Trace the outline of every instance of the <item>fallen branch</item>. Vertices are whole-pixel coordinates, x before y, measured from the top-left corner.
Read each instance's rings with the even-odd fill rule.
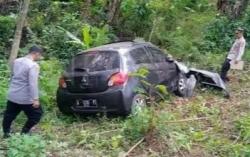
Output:
[[[187,122],[194,121],[207,120],[213,118],[211,117],[202,117],[200,118],[195,118],[189,119],[185,119],[173,121],[166,121],[166,123],[178,123]]]
[[[123,156],[126,157],[139,145],[145,140],[145,137],[144,137],[139,141],[134,145],[134,146],[130,148],[128,152]]]

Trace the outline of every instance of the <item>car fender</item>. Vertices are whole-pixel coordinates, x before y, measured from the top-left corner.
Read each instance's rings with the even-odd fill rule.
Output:
[[[182,73],[187,74],[190,72],[189,68],[187,66],[180,62],[176,61],[175,62],[175,63],[177,67]]]

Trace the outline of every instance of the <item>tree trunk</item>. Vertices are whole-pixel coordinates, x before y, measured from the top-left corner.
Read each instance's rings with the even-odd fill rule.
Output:
[[[226,15],[231,19],[235,19],[239,18],[246,9],[249,2],[249,0],[232,0],[234,1],[230,0],[218,0],[217,3],[217,8],[221,13]]]
[[[30,2],[30,0],[24,0],[24,2],[17,22],[15,34],[11,50],[9,59],[9,63],[12,68],[12,65],[15,59],[17,58],[19,47],[22,34],[22,30],[25,23],[25,21],[27,14]]]
[[[9,14],[9,12],[14,12],[14,13],[18,10],[19,6],[19,0],[0,0],[0,14],[5,15],[5,14]]]
[[[90,11],[91,7],[94,2],[93,0],[86,0],[85,4],[86,2],[85,7],[86,11],[84,12],[88,15],[84,15],[88,17],[90,15]]]
[[[113,25],[115,22],[117,16],[118,18],[118,15],[120,11],[120,7],[122,0],[111,0],[113,1],[108,1],[108,24]]]
[[[225,14],[228,6],[229,6],[229,4],[228,0],[218,0],[217,3],[217,8],[220,12]]]
[[[233,11],[232,18],[236,19],[237,18],[242,15],[242,13],[246,10],[249,0],[237,0],[234,5],[233,7]]]

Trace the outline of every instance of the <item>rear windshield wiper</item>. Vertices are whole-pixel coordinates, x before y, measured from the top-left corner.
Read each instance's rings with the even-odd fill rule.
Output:
[[[78,67],[73,69],[76,71],[85,72],[89,72],[89,68],[84,68]]]

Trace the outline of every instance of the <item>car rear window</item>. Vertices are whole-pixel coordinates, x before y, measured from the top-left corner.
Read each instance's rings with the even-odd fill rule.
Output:
[[[120,62],[118,53],[114,51],[90,51],[92,52],[88,52],[75,56],[72,60],[68,69],[68,71],[90,71],[88,72],[101,71],[110,70],[114,69],[119,68]]]

